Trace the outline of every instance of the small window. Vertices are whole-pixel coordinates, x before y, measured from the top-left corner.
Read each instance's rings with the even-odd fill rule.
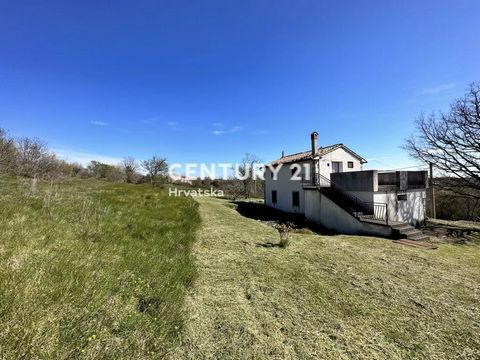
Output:
[[[405,194],[398,194],[397,197],[397,201],[406,201],[407,199],[407,195]]]
[[[352,161],[348,161],[348,165],[347,163],[348,168],[353,168],[354,166],[354,162]]]
[[[292,194],[292,206],[294,207],[298,207],[300,206],[300,202],[299,193],[298,191],[293,191]]]
[[[272,203],[275,204],[277,203],[277,192],[276,190],[272,190]]]

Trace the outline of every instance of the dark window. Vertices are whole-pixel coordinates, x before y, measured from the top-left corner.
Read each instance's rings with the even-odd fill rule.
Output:
[[[407,199],[407,195],[405,194],[398,194],[397,196],[397,200],[400,201],[406,201]]]
[[[352,161],[348,161],[348,166],[347,164],[348,168],[353,168],[354,166],[354,162]]]
[[[300,202],[299,193],[298,191],[293,191],[292,194],[292,203],[293,207],[298,207],[300,206]]]
[[[272,203],[276,204],[277,202],[277,192],[278,191],[274,190],[272,192]]]

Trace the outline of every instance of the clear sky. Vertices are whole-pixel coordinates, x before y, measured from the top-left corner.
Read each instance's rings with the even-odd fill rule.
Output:
[[[369,160],[369,168],[401,168],[412,164],[400,146],[413,129],[413,123],[419,113],[448,108],[452,100],[462,94],[469,83],[480,80],[480,0],[432,1],[261,1],[180,1],[0,1],[0,125],[15,136],[35,136],[47,141],[50,148],[71,160],[98,159],[111,162],[128,155],[141,159],[154,154],[166,156],[172,162],[235,162],[246,152],[256,153],[263,161],[273,160],[281,154],[308,150],[310,131],[318,130],[320,146],[342,142]]]

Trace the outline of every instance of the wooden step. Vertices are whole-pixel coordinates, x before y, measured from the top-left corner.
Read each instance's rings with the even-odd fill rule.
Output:
[[[439,247],[435,245],[430,243],[419,241],[410,240],[406,239],[402,239],[398,240],[394,240],[392,241],[393,243],[405,245],[424,249],[433,250],[438,248]]]

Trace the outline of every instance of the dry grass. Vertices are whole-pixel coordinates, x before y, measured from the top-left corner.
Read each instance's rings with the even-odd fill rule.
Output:
[[[455,221],[451,220],[434,219],[430,219],[429,218],[428,223],[434,225],[440,225],[453,227],[473,230],[480,231],[480,224],[479,222],[460,220]]]
[[[278,241],[278,231],[264,224],[241,216],[225,200],[211,199],[199,199],[203,224],[194,248],[199,276],[186,304],[188,321],[181,336],[181,343],[173,357],[177,359],[346,359],[450,359],[457,358],[472,359],[480,357],[480,298],[480,246],[443,244],[435,251],[407,247],[377,238],[346,236],[326,236],[290,233],[290,246],[286,249],[258,246],[265,243]]]

